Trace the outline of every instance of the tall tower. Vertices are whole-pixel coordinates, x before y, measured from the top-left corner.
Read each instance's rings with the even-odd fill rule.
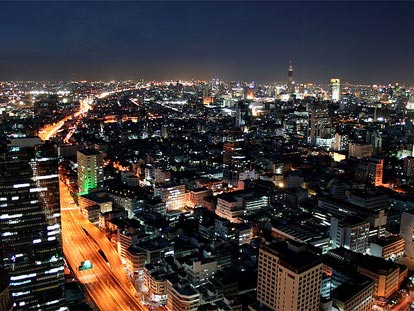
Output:
[[[341,100],[341,92],[340,79],[334,78],[333,78],[330,80],[331,96],[332,101],[337,102]]]
[[[104,175],[103,170],[103,158],[102,154],[98,150],[92,149],[85,149],[77,152],[78,174],[78,191],[80,195],[89,193],[90,190],[102,188],[103,186]]]
[[[292,93],[296,90],[294,88],[293,77],[293,65],[292,61],[290,61],[288,69],[288,90],[291,94]]]
[[[22,139],[11,146],[2,146],[0,152],[0,263],[10,276],[10,289],[15,305],[13,310],[66,310],[63,290],[64,282],[63,269],[64,271],[63,255],[61,243],[61,229],[57,156],[54,153],[53,146],[30,145],[30,139]]]

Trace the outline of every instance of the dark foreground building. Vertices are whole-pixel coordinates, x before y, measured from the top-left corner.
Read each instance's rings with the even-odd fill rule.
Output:
[[[10,274],[10,289],[12,293],[14,302],[14,310],[66,310],[63,292],[64,279],[63,274],[63,260],[61,240],[59,191],[57,168],[57,158],[54,154],[52,149],[47,146],[40,144],[38,139],[31,138],[27,139],[15,140],[7,146],[0,146],[0,252],[1,266]]]

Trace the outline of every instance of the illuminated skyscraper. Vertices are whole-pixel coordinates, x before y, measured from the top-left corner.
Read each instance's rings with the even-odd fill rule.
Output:
[[[2,146],[0,152],[0,257],[2,266],[10,276],[10,289],[12,293],[14,302],[14,310],[66,310],[63,292],[64,279],[63,274],[64,267],[61,240],[60,217],[59,187],[57,170],[58,166],[57,159],[51,146],[34,145],[29,147],[30,143],[37,140],[31,139],[22,139],[11,146]]]
[[[290,61],[288,71],[288,90],[290,93],[294,93],[295,89],[294,87],[293,76],[293,66],[292,61]]]
[[[330,81],[331,97],[332,101],[337,102],[339,102],[341,99],[341,90],[340,79],[334,78],[333,77]]]
[[[89,194],[90,190],[102,188],[104,179],[103,166],[103,158],[102,153],[97,150],[93,149],[86,149],[77,152],[78,172],[78,184],[79,194]]]

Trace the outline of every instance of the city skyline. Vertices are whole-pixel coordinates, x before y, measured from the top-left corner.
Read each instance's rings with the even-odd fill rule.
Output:
[[[213,0],[187,1],[94,0],[82,1],[55,0],[40,2],[4,2],[0,15],[3,27],[0,55],[0,311],[95,311],[243,311],[414,311],[414,89],[411,14],[414,2],[254,1]]]
[[[0,80],[122,80],[143,78],[148,80],[189,79],[206,79],[272,81],[285,81],[288,62],[292,60],[295,68],[295,81],[303,82],[327,83],[331,77],[338,77],[352,83],[383,84],[399,82],[403,84],[414,84],[409,72],[413,71],[410,52],[412,45],[408,38],[414,26],[409,23],[409,14],[414,4],[405,2],[296,2],[292,3],[284,2],[159,2],[130,2],[32,2],[6,3],[0,15],[7,30],[4,35],[4,44],[0,56]]]

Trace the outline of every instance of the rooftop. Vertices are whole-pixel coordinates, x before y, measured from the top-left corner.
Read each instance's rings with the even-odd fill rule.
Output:
[[[374,241],[371,242],[374,244],[376,244],[383,247],[390,245],[396,242],[401,241],[404,239],[397,235],[391,235],[387,237],[382,237],[374,240]]]
[[[297,243],[293,241],[286,242],[284,241],[277,241],[274,243],[269,243],[265,245],[262,245],[262,249],[275,255],[279,257],[280,263],[283,266],[299,274],[317,265],[322,263],[322,257],[310,251],[306,248],[305,244]]]
[[[78,152],[84,155],[88,156],[97,155],[101,154],[101,152],[95,149],[84,149],[82,150],[78,150]]]
[[[361,276],[357,279],[348,281],[340,285],[340,286],[333,290],[332,294],[332,298],[336,300],[341,302],[346,303],[351,300],[362,292],[368,290],[373,290],[373,281],[366,277]]]

